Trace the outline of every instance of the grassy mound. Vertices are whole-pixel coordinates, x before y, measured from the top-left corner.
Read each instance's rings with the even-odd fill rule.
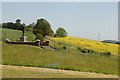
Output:
[[[3,28],[0,28],[1,29],[2,29],[2,37],[5,38],[6,38],[12,41],[18,41],[19,40],[21,35],[22,35],[22,31],[18,30],[9,29]],[[25,34],[27,37],[27,41],[34,41],[35,40],[35,36],[32,32],[28,31],[26,31]]]

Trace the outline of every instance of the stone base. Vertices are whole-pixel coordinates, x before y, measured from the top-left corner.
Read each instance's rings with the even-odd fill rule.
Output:
[[[21,36],[20,39],[20,41],[25,42],[27,42],[27,37],[25,36]]]

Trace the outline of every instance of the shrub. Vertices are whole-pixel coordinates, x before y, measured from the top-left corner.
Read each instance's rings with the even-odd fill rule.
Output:
[[[54,37],[57,37],[57,34],[54,34]]]
[[[111,54],[111,52],[103,52],[105,53],[100,53],[101,57],[102,55],[106,56],[110,56]]]
[[[84,49],[81,50],[82,53],[86,53],[86,50]]]
[[[81,50],[81,48],[79,47],[77,47],[77,50]]]
[[[65,46],[63,46],[63,49],[66,50],[68,48]]]
[[[111,54],[111,52],[106,52],[106,56],[110,56]]]
[[[107,55],[103,52],[99,52],[100,56],[102,54],[103,55]]]
[[[36,37],[36,39],[38,39],[42,41],[43,41],[44,38],[43,37],[41,34],[37,34]]]
[[[61,43],[58,44],[61,45]]]
[[[77,50],[80,50],[80,52],[84,53],[88,53],[90,52],[86,49],[82,49],[84,48],[77,47]]]

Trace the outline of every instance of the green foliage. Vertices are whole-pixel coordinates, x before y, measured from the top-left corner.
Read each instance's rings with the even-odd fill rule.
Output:
[[[111,52],[106,52],[106,56],[110,56],[111,54]]]
[[[77,47],[77,51],[78,50],[83,53],[88,53],[88,50],[83,48]]]
[[[22,20],[18,19],[17,18],[16,23],[10,22],[4,23],[2,24],[2,28],[7,28],[11,29],[22,30],[23,26],[20,22]]]
[[[15,24],[11,22],[7,22],[9,23],[4,23],[2,24],[2,28],[4,28],[15,29]]]
[[[35,28],[33,32],[35,35],[39,34],[43,35],[44,34],[42,30],[36,29]]]
[[[40,34],[45,37],[47,35],[52,35],[54,33],[51,28],[51,25],[48,23],[49,22],[44,19],[39,19],[38,18],[37,23],[34,28],[34,30],[37,30],[35,29],[40,30],[40,31],[39,35]],[[41,34],[41,30],[42,32],[43,30],[43,34]],[[34,33],[37,34],[39,34],[38,33]],[[35,32],[36,31],[34,31],[34,32]]]
[[[20,22],[22,21],[19,19],[18,20],[17,18],[16,23],[10,22],[4,23],[2,24],[2,28],[6,28],[18,30],[22,30],[23,26]],[[33,23],[31,24],[30,24],[26,26],[25,25],[25,30],[28,31],[33,31],[34,25],[36,24]]]
[[[42,67],[51,67],[52,64],[52,68],[63,69],[78,71],[93,72],[103,73],[110,74],[118,74],[118,58],[112,57],[107,57],[95,55],[88,54],[88,55],[81,54],[77,54],[64,51],[53,51],[45,50],[35,46],[29,45],[18,45],[2,43],[2,64],[13,65],[27,66]],[[110,65],[115,65],[113,66],[108,66]]]
[[[33,31],[35,24],[33,23],[28,25],[25,27],[26,32],[27,31]]]
[[[18,30],[22,30],[23,26],[22,24],[17,23],[16,22],[14,26],[15,28],[14,29]]]
[[[111,54],[111,52],[96,52],[92,50],[82,48],[78,47],[77,46],[77,50],[78,50],[83,53],[87,53],[98,54],[102,56],[104,55],[105,56],[110,56]]]
[[[63,48],[65,50],[68,48],[64,45]]]
[[[37,34],[36,37],[36,39],[38,39],[42,41],[43,41],[44,37],[40,34]]]
[[[61,37],[66,37],[67,35],[67,33],[65,29],[60,27],[60,29],[59,27],[56,31],[55,38],[56,36]]]
[[[18,20],[17,18],[16,23],[20,24],[21,20],[19,18]]]

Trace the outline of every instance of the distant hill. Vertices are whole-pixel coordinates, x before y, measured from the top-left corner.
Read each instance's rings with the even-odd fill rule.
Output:
[[[110,40],[105,40],[100,42],[111,43],[116,44],[120,44],[120,41]]]

